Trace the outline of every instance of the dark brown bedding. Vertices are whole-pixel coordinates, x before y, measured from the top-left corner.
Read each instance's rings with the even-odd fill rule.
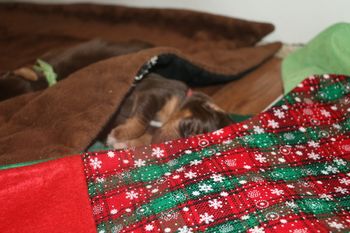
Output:
[[[167,77],[182,80],[193,86],[207,85],[235,80],[257,67],[272,56],[280,47],[280,43],[273,43],[261,46],[254,45],[274,29],[272,24],[247,21],[191,11],[159,9],[137,9],[124,7],[82,4],[68,5],[37,5],[18,3],[1,3],[0,8],[0,72],[5,72],[27,64],[32,64],[36,59],[49,50],[69,47],[96,37],[115,42],[124,42],[137,39],[151,44],[155,47],[115,57],[93,64],[74,73],[54,86],[45,90],[18,96],[0,103],[0,165],[43,159],[60,157],[81,152],[89,146],[116,112],[119,105],[132,86],[135,76],[140,75],[140,70],[145,71],[144,64],[154,57],[158,57],[157,64],[152,67],[152,71]]]

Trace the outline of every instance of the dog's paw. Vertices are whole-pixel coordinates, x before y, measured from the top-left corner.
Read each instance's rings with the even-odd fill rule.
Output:
[[[106,142],[108,146],[113,148],[116,149],[124,149],[128,148],[128,146],[126,142],[121,141],[117,140],[113,134],[112,133],[108,135],[107,140]]]

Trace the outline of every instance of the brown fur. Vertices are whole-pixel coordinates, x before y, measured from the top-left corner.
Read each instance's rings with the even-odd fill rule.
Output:
[[[227,115],[216,105],[212,101],[208,96],[202,93],[195,92],[190,96],[185,97],[189,87],[180,81],[170,80],[155,74],[150,73],[144,80],[137,84],[131,95],[125,99],[125,103],[121,105],[120,112],[123,112],[124,121],[117,119],[114,124],[116,126],[109,134],[107,140],[107,144],[116,149],[145,145],[151,143],[158,143],[182,137],[187,137],[198,134],[209,132],[229,125],[231,121]],[[154,128],[150,126],[151,120],[161,121],[164,125],[159,128]],[[133,106],[131,111],[126,110]]]

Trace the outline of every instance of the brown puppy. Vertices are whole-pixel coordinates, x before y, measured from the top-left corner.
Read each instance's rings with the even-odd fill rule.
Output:
[[[54,71],[57,75],[57,81],[62,80],[72,73],[84,67],[99,61],[116,56],[138,51],[144,49],[152,47],[152,45],[148,43],[134,40],[133,41],[114,43],[116,42],[108,42],[100,39],[96,39],[83,43],[79,44],[70,48],[60,49],[53,50],[41,56],[40,59],[51,65]],[[33,69],[33,64],[23,67],[13,71],[5,72],[0,75],[0,101],[22,94],[39,90],[46,88],[48,84],[43,74]]]
[[[107,142],[108,146],[118,149],[129,147],[135,147],[151,143],[157,143],[183,137],[209,132],[223,127],[229,125],[231,121],[226,113],[217,107],[207,95],[197,92],[192,92],[183,82],[167,79],[152,72],[144,78],[141,82],[137,84],[131,95],[126,98],[120,109],[120,113],[115,122],[116,127],[110,132],[107,138]]]

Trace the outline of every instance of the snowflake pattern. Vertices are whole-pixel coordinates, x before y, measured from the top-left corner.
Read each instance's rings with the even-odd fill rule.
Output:
[[[200,223],[204,222],[205,224],[209,224],[210,222],[214,222],[214,217],[213,215],[209,215],[206,211],[205,213],[200,215],[200,219],[199,221]]]
[[[212,174],[211,177],[212,178],[214,182],[221,182],[219,183],[223,182],[224,178],[221,174]]]
[[[274,115],[280,119],[286,118],[285,117],[285,113],[283,112],[279,109],[275,109],[274,111]]]
[[[346,178],[343,178],[339,179],[339,182],[342,184],[346,185],[350,185],[350,179]]]
[[[258,126],[253,126],[253,131],[257,134],[261,134],[265,132],[266,131],[262,128]]]
[[[189,228],[188,226],[184,226],[180,228],[178,228],[178,233],[193,233],[193,232],[192,228]]]
[[[152,151],[152,156],[154,156],[158,158],[160,158],[164,156],[164,150],[163,150],[159,147],[155,147],[157,148],[153,148]]]
[[[186,173],[185,174],[185,178],[192,179],[197,177],[197,173],[190,171]]]
[[[102,161],[98,160],[98,158],[94,158],[90,159],[90,164],[93,168],[94,169],[102,168],[101,167]]]
[[[141,167],[146,165],[146,161],[141,159],[136,160],[134,162],[134,166],[137,167]]]
[[[267,162],[267,158],[262,156],[261,154],[256,154],[255,157],[255,159],[261,163],[266,163]]]
[[[268,126],[274,129],[279,128],[279,123],[273,120],[268,120]]]
[[[309,158],[315,160],[320,159],[320,155],[315,153],[312,151],[312,152],[307,154]]]
[[[218,136],[224,133],[224,130],[222,129],[220,129],[215,131],[214,130],[213,134]]]
[[[284,194],[284,191],[276,188],[275,189],[271,189],[271,193],[279,196]]]
[[[223,201],[219,201],[216,199],[212,199],[214,200],[209,200],[208,202],[210,207],[215,208],[213,209],[218,209],[223,207],[222,202]]]
[[[147,231],[151,231],[155,228],[154,227],[152,224],[148,224],[145,226],[145,230]]]
[[[129,200],[137,199],[139,194],[137,192],[131,191],[130,192],[126,192],[126,198],[131,199]]]
[[[265,232],[264,228],[256,226],[255,227],[248,230],[249,233],[265,233]]]
[[[330,222],[329,225],[330,227],[338,229],[338,230],[343,229],[344,229],[344,225],[340,223],[338,223],[334,221]]]
[[[211,185],[203,184],[199,185],[199,187],[200,191],[207,192],[212,191],[213,190]]]

